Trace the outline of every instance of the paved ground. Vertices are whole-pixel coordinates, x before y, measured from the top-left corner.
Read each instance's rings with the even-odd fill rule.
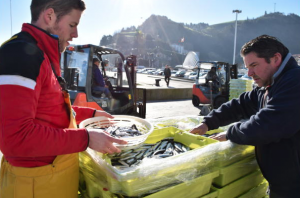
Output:
[[[166,83],[164,80],[164,76],[158,75],[139,74],[138,72],[137,77],[137,81],[138,87],[144,87],[167,88]],[[172,76],[170,81],[169,88],[192,88],[195,81],[194,80],[190,80],[179,77],[174,77]],[[159,85],[161,86],[156,86],[155,83],[155,79],[162,79],[159,81]],[[199,81],[202,82],[200,83],[205,82],[204,78]]]
[[[190,100],[183,100],[167,101],[147,102],[146,107],[146,119],[163,118],[168,117],[181,116],[185,116],[189,115],[195,116],[199,115],[200,111],[200,107],[194,107],[192,103],[192,102],[191,98]]]
[[[191,115],[195,116],[199,115],[200,109],[192,105],[192,98],[186,100],[175,100],[159,101],[155,101],[147,102],[146,107],[146,119],[162,118],[169,117],[180,116]],[[139,85],[139,87],[156,88],[156,89],[167,88],[166,84],[164,80],[164,76],[160,76],[143,74],[137,74],[137,82]],[[192,88],[194,81],[175,77],[171,77],[170,84],[168,88],[172,89],[181,88]],[[155,79],[161,79],[160,86],[155,86]]]

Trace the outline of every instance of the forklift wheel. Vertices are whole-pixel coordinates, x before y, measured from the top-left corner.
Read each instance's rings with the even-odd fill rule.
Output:
[[[198,97],[194,95],[193,94],[192,103],[195,107],[198,107],[200,105],[200,101]]]
[[[214,104],[214,108],[216,109],[220,107],[223,103],[227,102],[227,99],[224,97],[220,96],[216,98],[215,97]]]

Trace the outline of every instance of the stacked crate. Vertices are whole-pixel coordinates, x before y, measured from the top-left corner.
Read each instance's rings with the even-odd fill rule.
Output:
[[[176,193],[178,189],[192,188],[183,192],[191,197],[198,197],[209,192],[213,178],[219,176],[219,171],[214,169],[211,162],[214,162],[215,152],[213,148],[211,152],[199,148],[218,142],[215,140],[187,133],[182,133],[182,131],[173,127],[168,128],[158,129],[153,132],[148,138],[145,143],[149,144],[157,142],[167,137],[173,137],[175,142],[179,142],[187,146],[193,150],[187,152],[183,154],[161,159],[147,159],[147,162],[127,170],[117,170],[111,166],[108,158],[104,155],[99,154],[91,150],[81,153],[81,161],[80,165],[87,187],[86,189],[88,197],[97,197],[97,193],[100,194],[99,189],[106,189],[114,194],[121,194],[125,196],[131,197],[151,194],[150,197],[162,196],[159,194],[171,194]],[[193,186],[196,186],[199,182],[204,184],[202,186],[193,191]],[[171,190],[165,187],[173,187],[175,188]],[[163,189],[153,194],[157,189]],[[178,194],[173,197],[178,197]]]
[[[165,158],[155,162],[153,159],[149,159],[146,164],[142,164],[124,171],[118,171],[111,166],[108,159],[104,156],[91,150],[81,154],[80,166],[84,179],[86,187],[85,198],[104,197],[113,197],[117,194],[129,197],[145,197],[149,198],[170,197],[178,198],[185,197],[200,197],[209,193],[213,182],[220,174],[219,164],[222,164],[228,161],[230,162],[253,154],[253,147],[243,146],[233,144],[229,141],[225,142],[219,142],[212,139],[183,132],[177,128],[171,127],[157,129],[150,135],[145,143],[155,143],[167,137],[173,137],[175,141],[182,143],[191,148],[192,150],[176,156]]]
[[[220,168],[219,176],[213,180],[213,185],[212,190],[217,192],[217,198],[229,198],[242,196],[245,197],[249,197],[250,193],[248,191],[252,190],[252,194],[255,194],[255,197],[264,197],[266,194],[266,189],[263,189],[261,184],[265,182],[264,178],[261,173],[257,164],[256,160],[254,156],[251,156],[244,159],[229,165]],[[253,190],[256,189],[258,190]]]
[[[245,93],[243,92],[251,91],[253,89],[252,85],[253,81],[251,80],[235,79],[231,79],[230,82],[230,87],[229,100],[233,99],[234,98],[238,98],[240,94]]]

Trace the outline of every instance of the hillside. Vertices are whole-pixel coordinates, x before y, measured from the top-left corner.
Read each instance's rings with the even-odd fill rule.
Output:
[[[164,16],[151,15],[139,28],[134,27],[124,28],[119,32],[113,35],[103,36],[99,45],[105,45],[114,47],[120,50],[126,55],[137,54],[142,65],[160,67],[166,64],[175,65],[182,64],[186,51],[194,51],[199,52],[200,59],[209,61],[214,60],[223,61],[232,63],[233,53],[233,46],[235,21],[227,22],[221,24],[209,25],[204,23],[194,24],[188,24],[178,23],[171,20]],[[241,64],[242,60],[239,55],[239,51],[244,43],[262,34],[268,34],[276,37],[282,41],[290,50],[292,54],[300,54],[300,16],[293,14],[286,15],[276,12],[253,19],[242,20],[238,21],[237,35],[236,62]],[[183,47],[185,51],[181,49],[178,54],[171,46],[175,44],[179,47]],[[185,42],[180,42],[183,37]]]

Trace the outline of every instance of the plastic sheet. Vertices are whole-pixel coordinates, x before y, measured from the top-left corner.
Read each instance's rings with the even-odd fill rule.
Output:
[[[223,187],[236,180],[259,169],[257,162],[254,155],[251,156],[246,158],[242,160],[240,160],[232,164],[222,167],[220,167],[220,172],[219,170],[220,175],[216,178],[213,180],[213,184],[218,187]]]
[[[173,116],[175,117],[171,117],[156,119],[147,119],[148,121],[154,125],[154,129],[159,129],[169,127],[174,127],[184,131],[188,131],[198,125],[202,122],[204,117],[202,116]],[[218,132],[226,131],[231,125],[226,125],[228,126],[220,127],[215,130],[208,131],[207,134],[217,133]]]
[[[213,139],[191,134],[185,131],[200,123],[203,118],[198,116],[193,117],[176,117],[165,119],[161,119],[154,121],[149,120],[156,128],[148,138],[145,143],[153,143],[161,140],[167,137],[174,137],[174,140],[182,143],[191,148],[191,150],[183,154],[161,159],[144,159],[139,165],[130,167],[123,169],[118,169],[110,164],[110,159],[106,156],[89,149],[87,151],[80,154],[80,167],[85,179],[86,185],[93,185],[96,189],[98,185],[109,190],[110,192],[127,196],[139,196],[155,192],[183,182],[188,184],[194,179],[213,172],[223,167],[238,161],[254,154],[254,147],[250,146],[244,146],[235,144],[229,141],[223,142],[219,142]],[[220,130],[225,130],[229,127],[224,127]]]

